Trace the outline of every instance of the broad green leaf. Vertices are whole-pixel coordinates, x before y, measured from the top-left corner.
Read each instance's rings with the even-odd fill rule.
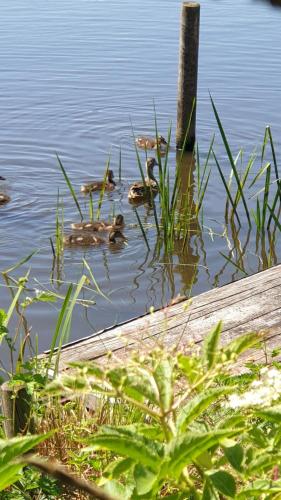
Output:
[[[87,440],[88,446],[86,450],[107,449],[113,451],[113,452],[126,457],[131,458],[138,463],[151,467],[151,469],[157,471],[160,466],[163,456],[163,445],[157,442],[151,440],[142,435],[125,428],[109,427],[102,427],[102,432]]]
[[[219,471],[210,471],[206,472],[206,473],[216,489],[222,494],[227,496],[228,497],[234,498],[236,493],[236,483],[234,478],[231,474],[227,472],[222,470],[217,470]]]
[[[7,463],[7,464],[0,466],[0,491],[2,491],[20,479],[20,473],[23,468],[24,464],[20,463]]]
[[[115,460],[109,464],[106,468],[104,472],[104,476],[111,479],[117,479],[123,474],[129,470],[134,464],[134,461],[130,458],[121,458],[123,459],[119,459]]]
[[[139,464],[137,464],[134,469],[134,477],[136,486],[136,490],[139,496],[140,495],[145,495],[149,493],[155,484],[157,480],[157,475],[153,472],[147,468]]]
[[[237,444],[234,446],[228,447],[224,447],[224,453],[229,462],[232,466],[235,469],[240,472],[242,472],[242,464],[244,456],[243,449],[241,445]]]
[[[220,441],[227,437],[232,437],[240,433],[240,429],[227,429],[203,433],[199,433],[191,432],[179,437],[177,437],[170,443],[168,455],[170,459],[167,466],[168,468],[168,473],[174,476],[178,477],[182,471],[184,467],[191,463],[193,461],[200,455],[216,444],[220,443]]]
[[[148,438],[159,441],[163,441],[164,439],[164,435],[163,428],[159,425],[153,425],[141,423],[137,423],[135,424],[130,424],[126,426],[122,426],[125,428],[133,431],[134,432],[145,435]]]
[[[21,462],[13,463],[13,460],[17,459],[27,452],[31,450],[41,442],[53,434],[48,432],[47,434],[21,437],[17,437],[7,440],[0,440],[0,491],[8,487],[19,479],[19,474],[24,465],[24,456]]]
[[[155,381],[157,385],[159,393],[159,399],[160,405],[164,412],[168,411],[171,407],[173,395],[172,387],[173,367],[173,363],[171,359],[164,359],[159,362],[156,367],[153,373]]]
[[[35,435],[31,436],[19,437],[12,438],[8,440],[0,440],[0,466],[6,465],[8,463],[12,460],[23,454],[27,452],[49,437],[54,433],[51,432],[44,435]]]
[[[244,335],[242,335],[232,341],[226,346],[224,347],[223,352],[228,354],[228,358],[231,354],[239,355],[245,351],[259,343],[263,339],[263,335],[259,333],[251,332]]]
[[[208,369],[212,368],[214,365],[216,360],[218,344],[219,341],[222,328],[222,322],[220,321],[217,325],[207,336],[204,341],[203,346],[202,354],[203,360],[207,365]]]
[[[124,485],[120,483],[115,480],[109,480],[102,486],[106,493],[107,493],[117,500],[128,500],[132,498],[133,486],[131,485]]]
[[[202,393],[196,396],[185,405],[180,411],[176,423],[177,427],[180,431],[184,431],[188,425],[206,410],[210,404],[214,402],[219,400],[221,396],[233,392],[233,388],[229,387],[220,387],[208,390],[206,393]]]

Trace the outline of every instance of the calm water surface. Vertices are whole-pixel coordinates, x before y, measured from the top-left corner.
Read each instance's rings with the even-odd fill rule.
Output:
[[[153,134],[153,98],[156,104],[159,128],[165,136],[170,122],[176,122],[176,113],[179,17],[181,2],[177,0],[117,0],[59,0],[1,0],[0,61],[1,70],[0,89],[0,174],[6,177],[5,190],[12,196],[12,202],[0,210],[0,269],[6,269],[35,249],[41,250],[32,260],[31,287],[57,289],[57,285],[51,283],[52,261],[49,238],[54,237],[57,190],[63,195],[65,208],[65,227],[78,220],[77,212],[57,164],[55,153],[59,154],[77,191],[84,178],[102,177],[108,155],[111,151],[111,165],[117,176],[120,146],[122,151],[122,181],[114,192],[105,197],[102,213],[105,218],[114,211],[123,213],[129,226],[126,230],[128,245],[112,250],[105,246],[98,249],[65,251],[62,278],[65,283],[77,281],[83,272],[82,257],[86,258],[100,287],[110,297],[111,303],[97,296],[95,306],[87,309],[78,306],[73,322],[72,339],[77,339],[114,324],[146,312],[151,305],[161,306],[177,293],[189,293],[195,264],[199,265],[192,291],[193,295],[243,276],[228,264],[218,252],[228,253],[227,240],[222,237],[224,192],[214,168],[205,204],[205,217],[202,235],[191,239],[184,256],[175,249],[174,261],[167,264],[167,257],[153,253],[154,228],[148,230],[152,251],[148,253],[127,196],[128,183],[139,178],[133,143],[130,119],[136,132]],[[202,156],[206,154],[213,132],[217,131],[210,103],[208,91],[212,93],[234,151],[243,146],[247,153],[262,142],[265,125],[271,124],[277,149],[281,141],[281,10],[264,1],[242,0],[204,0],[201,5],[200,67],[199,78],[197,132]],[[43,305],[33,307],[28,317],[39,338],[39,349],[48,348],[59,305]],[[263,266],[255,256],[255,241],[251,236],[245,264],[250,274]],[[217,132],[215,149],[227,172],[227,161]],[[10,300],[7,290],[1,285],[0,292],[1,307],[7,308]],[[153,222],[152,212],[144,207],[139,213],[147,225]],[[170,156],[170,169],[174,169],[175,155],[173,151]],[[277,239],[276,262],[280,255],[280,243]],[[64,294],[67,285],[63,284],[58,289]],[[246,237],[246,229],[242,228],[240,236]],[[17,276],[27,270],[27,264]]]

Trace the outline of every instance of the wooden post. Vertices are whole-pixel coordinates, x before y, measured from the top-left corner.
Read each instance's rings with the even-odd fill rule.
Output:
[[[30,420],[31,400],[31,396],[23,385],[17,386],[10,386],[9,382],[4,382],[1,387],[1,392],[2,412],[4,419],[4,427],[6,438],[11,438],[20,433],[24,433],[28,430],[32,432],[34,431],[33,424]]]
[[[182,6],[181,19],[179,58],[178,102],[177,113],[176,147],[182,149],[189,151],[193,150],[195,139],[196,117],[197,84],[198,66],[199,38],[200,7],[200,3],[184,2]],[[188,130],[189,121],[190,125]]]

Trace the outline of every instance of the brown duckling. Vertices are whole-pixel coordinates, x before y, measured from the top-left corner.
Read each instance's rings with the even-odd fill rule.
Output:
[[[104,181],[93,181],[88,183],[81,186],[81,192],[86,193],[88,193],[94,191],[98,191],[104,189],[107,191],[110,191],[114,189],[116,185],[115,181],[112,179],[114,179],[114,175],[112,170],[108,170],[107,175],[107,179],[104,183]]]
[[[154,138],[142,136],[138,137],[135,141],[137,146],[144,149],[148,150],[149,149],[157,149],[157,144],[160,150],[162,148],[166,149],[167,147],[167,142],[163,136],[159,135],[159,136]]]
[[[113,222],[103,221],[85,222],[77,223],[73,223],[71,224],[71,228],[75,230],[92,232],[99,231],[110,231],[114,229],[120,229],[124,227],[124,218],[122,214],[118,214],[114,219]]]
[[[116,243],[117,239],[121,239],[122,241],[126,240],[125,236],[118,230],[113,230],[109,233],[108,240],[96,236],[96,235],[88,233],[81,234],[71,234],[64,237],[64,244],[67,246],[96,246],[107,243],[112,244]]]
[[[11,201],[11,200],[10,196],[7,195],[3,193],[0,193],[0,205],[3,205]]]
[[[159,187],[156,179],[153,174],[153,169],[155,165],[158,165],[155,158],[147,158],[146,165],[147,177],[145,177],[145,185],[142,181],[136,182],[130,186],[128,194],[128,199],[131,201],[136,202],[145,200],[159,191]]]

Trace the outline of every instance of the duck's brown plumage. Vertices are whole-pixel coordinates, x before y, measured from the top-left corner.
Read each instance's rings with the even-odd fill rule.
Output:
[[[100,238],[93,234],[88,233],[72,234],[64,237],[64,245],[69,246],[73,246],[77,247],[84,246],[98,246],[107,243],[112,244],[116,243],[117,238],[122,240],[122,242],[126,240],[125,236],[118,230],[112,230],[109,234],[108,239]]]
[[[147,177],[145,179],[145,185],[142,181],[136,182],[129,187],[128,197],[129,201],[135,202],[139,202],[144,201],[149,198],[153,195],[157,193],[159,189],[158,184],[153,174],[153,169],[155,165],[157,165],[155,158],[148,158],[146,162]]]
[[[112,170],[108,170],[107,176],[107,180],[105,182],[103,181],[93,181],[85,184],[81,186],[81,192],[88,193],[92,192],[93,191],[98,191],[104,189],[107,191],[110,191],[114,189],[116,185],[115,181],[112,179],[114,179],[114,175]]]
[[[157,149],[157,144],[160,149],[163,148],[167,148],[167,142],[163,136],[159,135],[159,136],[154,138],[150,137],[143,136],[137,137],[135,142],[137,146],[143,149],[149,150],[150,149]]]
[[[79,231],[95,232],[99,231],[101,232],[114,230],[120,229],[124,227],[124,219],[123,215],[119,214],[114,218],[113,222],[103,221],[86,222],[74,223],[71,224],[72,229]]]
[[[10,202],[11,199],[10,196],[9,196],[4,193],[0,193],[0,205],[3,205],[9,202]]]

